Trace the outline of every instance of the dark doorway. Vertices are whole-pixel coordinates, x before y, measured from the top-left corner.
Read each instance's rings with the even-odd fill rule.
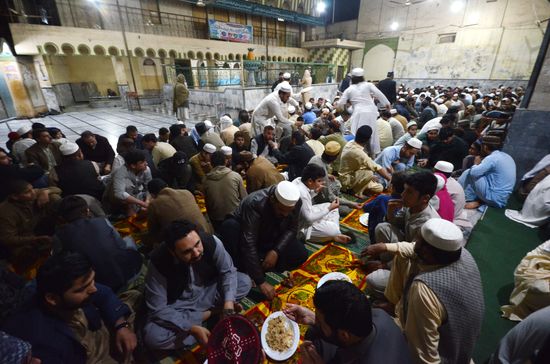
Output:
[[[188,88],[190,89],[194,88],[194,83],[191,65],[191,61],[188,59],[176,59],[175,62],[176,75],[183,73],[185,77],[187,84]]]

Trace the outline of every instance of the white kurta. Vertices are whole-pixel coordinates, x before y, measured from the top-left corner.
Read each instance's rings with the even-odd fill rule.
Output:
[[[534,187],[527,197],[521,210],[519,211],[507,209],[504,214],[512,220],[523,224],[529,227],[534,228],[546,224],[550,219],[550,176],[547,176]]]
[[[341,234],[339,222],[339,214],[338,209],[329,210],[330,202],[313,205],[312,198],[317,194],[312,191],[301,181],[301,176],[292,181],[299,188],[302,205],[300,213],[300,219],[299,226],[300,230],[305,236],[305,238],[315,242],[322,242],[331,237]]]
[[[275,124],[272,118],[276,117],[278,121],[287,124],[291,123],[285,115],[288,115],[287,108],[287,104],[282,102],[278,94],[274,92],[266,96],[258,105],[255,109],[252,115],[252,128],[251,126],[252,137],[263,133],[263,130],[266,125],[271,125],[275,128]]]
[[[367,82],[362,82],[357,84],[352,85],[345,90],[339,102],[340,105],[344,105],[349,101],[353,106],[353,112],[350,119],[351,123],[351,133],[355,135],[360,126],[366,125],[370,126],[373,132],[371,138],[370,145],[370,149],[373,156],[380,152],[379,136],[378,136],[376,123],[379,113],[373,99],[373,95],[384,105],[391,105],[386,97],[374,84]]]

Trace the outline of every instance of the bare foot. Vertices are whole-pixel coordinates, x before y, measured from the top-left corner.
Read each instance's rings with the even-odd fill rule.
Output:
[[[478,201],[472,201],[465,204],[465,209],[476,209],[482,204]]]
[[[334,237],[334,241],[339,243],[346,244],[350,242],[352,240],[351,237],[347,236],[348,235],[339,234]]]

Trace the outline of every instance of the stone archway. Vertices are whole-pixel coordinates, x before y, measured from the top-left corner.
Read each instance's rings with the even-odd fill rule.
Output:
[[[388,72],[393,70],[396,52],[385,44],[378,44],[370,49],[364,56],[362,66],[365,71],[365,80],[381,80],[385,78]]]

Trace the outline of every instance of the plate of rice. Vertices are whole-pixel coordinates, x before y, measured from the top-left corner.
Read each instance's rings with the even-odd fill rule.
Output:
[[[268,316],[263,325],[261,331],[261,340],[262,346],[267,356],[276,361],[281,361],[289,359],[296,351],[298,347],[300,336],[299,327],[297,323],[291,320],[281,311],[277,311]]]

